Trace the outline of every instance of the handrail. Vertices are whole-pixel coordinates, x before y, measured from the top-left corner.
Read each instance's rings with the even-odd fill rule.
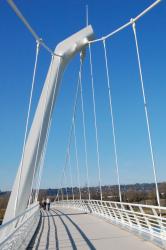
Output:
[[[0,224],[0,231],[10,224],[17,220],[18,219],[22,216],[24,215],[36,207],[39,206],[39,203],[38,203],[33,206],[29,208],[15,217],[9,221],[3,224],[3,222],[1,226]]]
[[[22,224],[21,224],[17,227],[8,235],[6,236],[8,237],[4,238],[2,242],[0,242],[0,246],[4,244],[5,240],[6,241],[20,229],[33,215],[34,217],[34,214],[32,214],[27,218],[26,219]],[[25,213],[26,214],[30,211],[34,209],[34,208],[38,206],[36,205],[34,206],[30,209],[28,209]],[[4,224],[6,227],[9,223],[8,222]],[[10,221],[9,222],[11,223],[16,220],[14,220],[14,219]],[[20,219],[20,216],[17,216],[17,219],[19,217]],[[23,215],[24,216],[24,212]]]
[[[154,205],[148,205],[144,204],[132,203],[122,202],[116,201],[118,202],[114,201],[106,201],[102,200],[104,201],[98,200],[91,200],[93,201],[100,202],[104,203],[102,202],[107,202],[117,204],[129,205],[134,206],[138,206],[147,208],[151,208],[162,209],[166,210],[166,207],[162,206],[158,207],[160,206]],[[83,200],[86,201],[86,199]]]
[[[157,206],[151,205],[146,205],[131,203],[122,202],[94,200],[90,200],[65,200],[57,201],[51,206],[65,206],[82,210],[91,213],[109,220],[113,223],[122,225],[124,227],[139,233],[142,237],[150,240],[162,247],[166,245],[166,217],[162,216],[166,214],[166,207]]]
[[[6,250],[11,249],[16,250],[21,248],[22,250],[22,246],[26,247],[29,243],[35,231],[39,221],[40,216],[39,215],[40,211],[39,207],[39,203],[38,202],[34,204],[33,204],[22,213],[17,216],[9,221],[8,221],[1,226],[0,227],[1,238],[0,239],[0,249]]]

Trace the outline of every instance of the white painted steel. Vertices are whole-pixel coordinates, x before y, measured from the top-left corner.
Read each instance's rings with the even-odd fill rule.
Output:
[[[79,79],[80,90],[81,104],[82,118],[83,132],[84,148],[85,156],[85,160],[86,176],[87,184],[88,196],[90,200],[90,190],[89,185],[90,187],[89,180],[89,168],[88,164],[87,147],[87,138],[86,133],[85,118],[84,101],[83,93],[82,80],[82,73],[83,59],[83,55],[81,52],[80,57],[80,62]]]
[[[136,48],[136,52],[138,64],[139,74],[141,86],[143,102],[144,104],[144,109],[146,120],[147,129],[149,145],[151,159],[153,172],[155,184],[156,192],[157,202],[160,207],[160,198],[158,184],[157,176],[156,171],[156,163],[154,154],[154,150],[152,140],[150,124],[149,117],[149,111],[147,107],[147,100],[145,92],[144,82],[142,70],[142,65],[140,55],[139,46],[137,36],[136,25],[134,21],[132,24],[132,26],[134,35],[134,39]]]
[[[162,207],[146,205],[129,203],[119,202],[108,201],[94,200],[65,200],[61,201],[57,201],[52,205],[56,207],[59,206],[79,209],[88,213],[91,213],[99,216],[109,220],[113,223],[115,223],[125,227],[125,228],[130,229],[138,233],[145,238],[151,240],[162,248],[166,249],[166,207]]]
[[[37,227],[40,217],[40,213],[39,204],[37,203],[35,204],[34,204],[30,207],[24,212],[8,222],[0,226],[0,250],[6,250],[13,249],[11,250],[26,249]]]
[[[8,3],[12,9],[16,14],[18,17],[22,22],[34,38],[37,41],[35,42],[39,42],[39,44],[45,48],[50,54],[54,54],[55,56],[55,53],[52,51],[44,41],[35,31],[31,26],[27,20],[25,18],[21,12],[18,8],[13,1],[14,0],[7,0]],[[56,54],[58,56],[60,55],[58,55]]]
[[[100,38],[93,40],[89,42],[90,44],[93,43],[99,42],[110,38],[116,34],[120,32],[128,27],[132,25],[133,21],[136,22],[146,14],[159,4],[162,0],[157,0],[153,3],[147,8],[139,14],[134,18],[118,28],[110,33]]]
[[[27,250],[44,250],[48,249],[52,250],[57,249],[64,249],[71,250],[75,249],[82,250],[124,250],[162,250],[150,242],[143,240],[137,235],[133,234],[133,233],[111,223],[107,220],[104,220],[92,214],[77,210],[73,208],[61,207],[57,207],[52,209],[49,211],[42,211],[42,215],[41,220],[39,226],[36,231],[35,235],[28,246]]]
[[[105,62],[106,73],[107,81],[108,95],[109,101],[109,105],[111,118],[112,132],[113,139],[114,153],[115,162],[117,178],[118,183],[119,197],[121,203],[122,201],[121,188],[120,184],[119,167],[119,163],[117,149],[117,141],[116,136],[115,125],[113,109],[112,98],[111,83],[109,71],[108,64],[108,58],[106,44],[104,39],[103,41],[104,54]]]
[[[100,191],[100,195],[101,201],[103,198],[102,190],[101,179],[101,164],[100,159],[99,146],[99,142],[98,129],[97,122],[96,105],[96,99],[95,95],[94,80],[93,65],[92,58],[91,47],[89,43],[89,55],[90,69],[91,85],[92,93],[93,109],[94,125],[95,132],[96,150],[97,162],[98,174],[98,178]]]
[[[79,52],[87,45],[89,40],[93,39],[93,31],[91,26],[88,26],[70,37],[62,42],[56,47],[55,52],[62,57],[55,56],[52,66],[50,66],[45,82],[38,105],[36,111],[30,131],[26,143],[24,153],[24,160],[22,166],[20,164],[16,177],[5,215],[3,223],[5,223],[9,221],[21,213],[24,212],[27,207],[28,202],[31,191],[31,187],[33,179],[33,175],[37,173],[46,138],[50,117],[52,117],[53,110],[56,99],[58,92],[59,87],[62,74],[67,64],[77,52]],[[17,192],[19,195],[17,199],[17,204],[16,211],[13,210]],[[21,179],[19,184],[19,176],[21,166],[22,167]],[[44,116],[43,115],[43,109],[45,109]],[[36,155],[38,149],[37,160],[36,159]],[[40,144],[39,142],[40,137]]]

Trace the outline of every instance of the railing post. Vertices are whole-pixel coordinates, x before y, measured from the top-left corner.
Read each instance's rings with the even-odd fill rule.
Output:
[[[141,231],[142,227],[140,223],[140,222],[135,214],[135,212],[132,206],[132,204],[129,204],[130,209],[134,217],[136,224],[138,227],[138,229],[139,227]]]

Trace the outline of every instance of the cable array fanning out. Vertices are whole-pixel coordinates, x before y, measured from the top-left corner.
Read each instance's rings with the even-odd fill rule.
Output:
[[[96,143],[97,166],[98,168],[98,179],[99,183],[100,195],[101,201],[103,197],[101,179],[101,168],[99,146],[98,130],[97,123],[96,112],[95,95],[92,57],[91,46],[92,45],[97,42],[103,42],[105,63],[108,93],[110,108],[112,129],[114,149],[115,162],[116,167],[117,177],[119,192],[119,199],[121,203],[122,197],[120,184],[119,169],[118,157],[117,150],[117,145],[115,127],[111,94],[110,79],[108,65],[107,51],[106,44],[106,40],[109,39],[116,34],[130,26],[131,26],[133,30],[134,38],[136,49],[136,53],[139,71],[145,115],[148,135],[150,152],[155,184],[157,201],[157,202],[160,207],[160,200],[158,186],[157,181],[156,166],[152,141],[146,98],[143,78],[142,73],[142,69],[137,36],[136,29],[136,22],[161,2],[161,0],[157,0],[134,18],[130,18],[132,19],[112,32],[102,37],[88,42],[89,48],[90,73],[92,89],[93,110],[94,118],[94,123]],[[91,196],[90,193],[89,173],[87,153],[87,146],[86,129],[85,120],[84,103],[82,91],[82,69],[83,63],[81,55],[80,57],[80,66],[75,100],[74,105],[71,129],[69,136],[69,141],[67,147],[65,163],[62,175],[61,182],[61,192],[63,197],[62,183],[63,179],[66,179],[66,175],[65,171],[67,167],[67,164],[69,164],[71,172],[70,151],[71,141],[72,135],[74,136],[75,152],[76,157],[77,175],[79,194],[81,200],[81,195],[80,174],[78,156],[77,143],[75,123],[75,119],[78,94],[80,90],[81,103],[83,126],[84,147],[85,153],[85,162],[88,194],[89,200]],[[60,60],[63,59],[61,55],[56,54],[44,41],[35,31],[12,0],[7,0],[8,3],[13,10],[25,26],[29,31],[36,41],[36,54],[30,95],[27,116],[24,138],[19,177],[19,185],[21,181],[22,163],[24,160],[24,153],[27,136],[31,106],[32,99],[38,61],[39,50],[41,46],[45,49],[51,54],[52,57],[51,66],[56,55]],[[32,194],[34,182],[36,182],[36,187],[35,200],[37,200],[39,192],[42,170],[43,166],[51,123],[51,117],[49,114],[49,124],[46,138],[44,148],[42,154],[41,165],[38,171],[36,179],[35,178],[37,166],[38,148],[36,154],[36,158],[31,189],[31,196]],[[71,178],[72,192],[73,200],[74,196],[72,174],[70,173]],[[19,191],[17,194],[15,208],[16,210]],[[66,187],[66,194],[68,200],[68,191]],[[54,95],[53,93],[52,105],[53,107]],[[30,204],[32,197],[28,199]],[[38,145],[40,144],[40,136],[39,138]],[[50,115],[52,112],[52,106],[51,108]],[[87,18],[87,25],[88,23],[88,16]],[[58,73],[56,79],[56,81],[58,77]],[[59,190],[58,193],[59,196]]]

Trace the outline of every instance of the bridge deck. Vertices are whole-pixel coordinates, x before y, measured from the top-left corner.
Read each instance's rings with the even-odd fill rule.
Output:
[[[42,211],[42,215],[40,223],[34,236],[28,248],[29,249],[85,249],[89,249],[120,250],[124,249],[128,250],[132,249],[137,250],[154,250],[161,249],[151,243],[140,238],[133,234],[99,218],[89,214],[78,212],[78,210],[60,208],[48,211]]]

